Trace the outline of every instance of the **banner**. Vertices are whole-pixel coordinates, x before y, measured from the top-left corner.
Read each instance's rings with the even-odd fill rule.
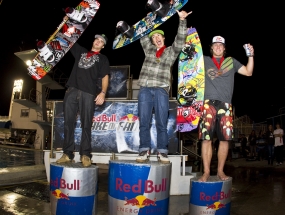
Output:
[[[130,68],[129,64],[124,66],[110,66],[110,71],[108,88],[106,94],[106,98],[113,99],[128,99],[128,82],[130,74]],[[97,83],[97,92],[101,92],[102,84],[101,78]]]
[[[132,101],[106,101],[103,105],[95,107],[93,121],[91,129],[91,133],[92,139],[91,143],[93,152],[109,152],[120,153],[124,152],[137,153],[139,148],[139,128],[138,107],[137,100]],[[55,102],[54,126],[53,149],[62,148],[64,137],[64,127],[63,106],[63,102]],[[167,126],[169,141],[169,155],[178,152],[178,141],[176,129],[176,116],[177,112],[176,109],[177,105],[176,101],[170,101],[169,118]],[[75,150],[79,151],[82,130],[81,128],[80,117],[78,114],[76,123],[74,139],[75,143]],[[157,136],[154,116],[153,114],[151,129],[151,150],[153,154],[156,150],[157,144]]]

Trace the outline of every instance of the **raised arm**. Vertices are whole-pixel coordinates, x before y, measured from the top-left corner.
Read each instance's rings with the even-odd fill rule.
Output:
[[[246,66],[242,66],[238,71],[238,73],[246,76],[252,76],[254,67],[254,50],[252,45],[248,44],[248,45],[251,55],[252,56],[248,57],[248,62]]]

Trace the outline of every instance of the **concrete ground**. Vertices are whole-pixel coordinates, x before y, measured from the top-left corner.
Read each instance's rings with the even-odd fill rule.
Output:
[[[41,160],[42,152],[38,150],[24,149],[20,149],[13,147],[0,145],[0,215],[50,215],[49,186],[44,171],[44,165]],[[243,158],[238,158],[226,163],[225,171],[232,179],[231,215],[284,215],[285,189],[285,164],[278,166],[272,166],[268,165],[266,160],[260,161],[247,161]],[[99,168],[98,196],[97,211],[97,215],[103,215],[108,214],[108,165],[101,165]],[[169,215],[176,215],[189,214],[189,195],[181,196],[170,196],[169,201]],[[215,171],[217,162],[213,157],[211,168],[213,176],[217,173]],[[160,213],[151,213],[155,215]]]

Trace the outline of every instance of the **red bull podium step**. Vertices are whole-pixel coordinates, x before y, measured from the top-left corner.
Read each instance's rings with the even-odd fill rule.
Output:
[[[97,198],[98,188],[98,166],[92,165],[89,167],[83,167],[82,163],[69,163],[60,164],[52,163],[50,165],[50,192],[51,214],[54,215],[65,215],[69,214],[78,215],[95,215],[96,213]]]
[[[108,197],[109,215],[119,215],[138,214],[142,215],[147,214],[153,214],[168,215],[169,203],[171,171],[171,164],[162,164],[157,161],[152,161],[145,163],[136,163],[135,161],[121,160],[110,160],[109,165]]]
[[[197,177],[192,178],[190,184],[190,198],[189,211],[189,215],[204,214],[226,215],[230,214],[231,203],[232,177],[224,181],[220,180],[217,176],[210,176],[207,182],[199,182]]]

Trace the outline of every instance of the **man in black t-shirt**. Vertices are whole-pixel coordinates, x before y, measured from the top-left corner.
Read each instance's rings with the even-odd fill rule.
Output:
[[[92,162],[91,159],[92,155],[91,154],[92,149],[91,144],[91,131],[92,121],[94,113],[95,105],[102,105],[105,100],[105,96],[108,85],[110,67],[108,58],[100,53],[101,49],[103,49],[107,41],[107,37],[103,34],[100,35],[96,34],[95,38],[90,52],[76,43],[73,46],[70,50],[75,59],[75,62],[71,74],[67,83],[68,88],[65,94],[63,106],[64,106],[64,133],[63,154],[61,158],[56,161],[56,163],[60,163],[71,162],[74,157],[74,132],[77,115],[79,112],[81,123],[82,133],[79,153],[81,157],[79,157],[84,167],[90,166]],[[102,90],[98,94],[96,85],[98,80],[102,80]]]

